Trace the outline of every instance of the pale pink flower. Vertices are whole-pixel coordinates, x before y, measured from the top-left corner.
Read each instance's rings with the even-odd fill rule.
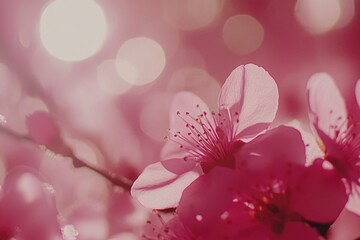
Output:
[[[275,116],[278,104],[278,91],[275,81],[263,68],[250,64],[239,66],[229,76],[222,87],[219,99],[218,112],[211,112],[206,105],[200,98],[189,92],[179,93],[174,99],[170,113],[170,135],[162,153],[162,161],[149,165],[135,182],[132,188],[132,195],[138,199],[144,206],[157,209],[176,207],[183,191],[189,184],[201,175],[210,171],[213,167],[218,166],[234,167],[235,162],[233,156],[234,149],[244,143],[249,141],[268,128]]]
[[[333,166],[350,185],[353,184],[360,185],[359,179],[360,175],[360,160],[359,156],[360,152],[360,130],[358,125],[347,111],[344,100],[334,82],[332,78],[327,74],[323,73],[319,73],[312,76],[309,80],[307,89],[309,109],[310,120],[318,136],[318,142],[324,153],[324,158],[332,164]],[[359,86],[356,87],[357,95],[359,97]]]
[[[346,189],[336,171],[324,169],[319,163],[305,168],[305,149],[299,132],[294,129],[286,127],[279,127],[259,136],[239,150],[237,154],[241,157],[239,163],[242,169],[234,169],[218,167],[209,173],[200,177],[187,187],[184,191],[177,210],[180,219],[187,229],[198,239],[238,239],[253,240],[257,239],[270,240],[300,239],[315,240],[322,238],[310,224],[315,223],[325,224],[332,223],[340,213],[347,201]]]
[[[174,215],[174,213],[162,213],[157,211],[153,211],[151,215],[149,221],[148,219],[147,224],[143,229],[142,234],[142,238],[148,240],[153,240],[157,239],[166,240],[176,240],[180,239],[185,240],[190,240],[197,239],[195,235],[188,229],[187,225],[182,222],[177,215]]]

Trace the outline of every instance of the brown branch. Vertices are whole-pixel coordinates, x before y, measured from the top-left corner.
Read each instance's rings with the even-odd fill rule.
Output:
[[[23,69],[26,62],[24,63],[19,62],[7,49],[3,49],[0,53],[0,59],[6,60],[6,63],[8,67],[13,69],[18,75],[20,79],[20,82],[23,88],[29,95],[36,96],[43,100],[46,105],[48,106],[49,110],[55,114],[59,112],[53,99],[50,97],[39,83],[34,75],[28,71]],[[114,185],[121,187],[129,193],[132,185],[132,181],[124,177],[118,176],[114,174],[109,172],[90,165],[78,158],[72,153],[71,156],[65,156],[72,158],[74,167],[85,167],[99,174],[108,180]],[[6,128],[0,124],[0,132],[5,134],[16,139],[21,140],[27,141],[38,146],[38,144],[32,139],[29,136],[21,135]],[[0,45],[2,43],[0,38]]]
[[[128,192],[130,192],[131,187],[132,185],[132,181],[124,177],[118,176],[115,174],[91,165],[82,160],[77,157],[71,152],[72,153],[68,156],[64,156],[60,154],[56,153],[54,154],[57,154],[61,156],[71,158],[73,162],[74,167],[77,168],[84,167],[89,169],[93,171],[106,179],[110,182],[115,186],[118,186],[122,188]],[[20,141],[25,141],[30,143],[36,146],[40,146],[29,136],[20,134],[13,131],[7,128],[0,124],[0,133],[1,133],[8,136]]]

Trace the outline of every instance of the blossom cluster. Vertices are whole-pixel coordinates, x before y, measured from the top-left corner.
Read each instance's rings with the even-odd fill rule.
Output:
[[[312,76],[308,82],[307,93],[311,134],[296,124],[287,123],[274,126],[273,122],[278,108],[278,90],[274,79],[262,68],[252,64],[238,66],[226,80],[220,92],[217,111],[211,111],[199,97],[189,92],[181,92],[175,97],[171,107],[169,135],[161,155],[162,160],[146,167],[134,183],[131,190],[132,195],[144,206],[153,209],[156,216],[147,222],[152,226],[142,234],[145,239],[183,239],[187,240],[200,239],[235,239],[304,240],[335,239],[341,224],[348,215],[360,213],[358,203],[360,180],[360,140],[357,113],[348,112],[345,102],[333,79],[327,73],[319,73]],[[357,83],[355,95],[360,106],[360,84]]]

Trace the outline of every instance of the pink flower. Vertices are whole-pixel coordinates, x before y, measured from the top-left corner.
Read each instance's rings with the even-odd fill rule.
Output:
[[[311,224],[316,223],[326,224],[334,222],[345,205],[347,198],[345,187],[336,171],[323,169],[319,163],[305,168],[305,150],[299,132],[294,129],[286,127],[278,127],[258,137],[240,149],[236,154],[243,160],[239,161],[242,169],[234,169],[218,167],[209,173],[198,178],[189,186],[184,191],[177,210],[180,219],[187,229],[198,239],[256,239],[273,240],[298,239],[317,240],[320,236]]]
[[[360,130],[358,125],[347,112],[345,103],[331,76],[324,73],[319,73],[312,76],[309,81],[307,89],[310,119],[315,130],[318,136],[318,142],[325,154],[324,158],[332,164],[333,166],[350,185],[353,183],[360,185],[359,179],[360,175],[360,160],[359,156],[360,152]],[[360,99],[359,84],[357,84],[356,91],[357,98]]]
[[[170,135],[162,153],[162,158],[166,160],[149,165],[134,183],[131,192],[144,206],[157,209],[176,207],[183,191],[188,185],[201,175],[210,171],[216,166],[234,167],[235,163],[233,153],[236,148],[249,141],[268,128],[275,116],[278,104],[278,92],[276,84],[269,74],[263,68],[249,64],[240,66],[232,72],[223,85],[219,98],[218,113],[211,112],[206,105],[200,98],[189,92],[180,93],[174,98],[170,114]]]
[[[196,239],[196,237],[179,218],[179,217],[173,214],[162,214],[159,212],[154,211],[150,218],[147,222],[148,225],[143,228],[142,238],[148,240],[160,239],[163,240],[176,240],[180,239],[185,240],[192,240]]]

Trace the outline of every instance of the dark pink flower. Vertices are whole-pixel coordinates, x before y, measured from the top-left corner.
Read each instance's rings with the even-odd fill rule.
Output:
[[[309,81],[307,89],[310,120],[318,136],[318,142],[324,152],[324,158],[332,164],[341,175],[349,184],[353,183],[360,185],[359,179],[360,175],[360,130],[358,124],[352,118],[347,111],[344,100],[330,75],[324,73],[320,73],[312,76]],[[360,94],[357,86],[357,97]]]
[[[218,167],[209,173],[200,177],[187,187],[184,191],[177,210],[180,219],[193,235],[205,239],[267,239],[271,240],[288,239],[319,239],[320,235],[311,226],[313,222],[324,224],[333,223],[347,202],[347,196],[345,188],[336,171],[323,169],[321,164],[315,164],[309,167],[305,167],[305,149],[299,132],[291,128],[285,127],[279,127],[259,136],[249,143],[243,146],[237,153],[239,168],[235,169]]]
[[[222,88],[219,99],[218,112],[211,112],[203,101],[192,93],[184,92],[177,95],[172,104],[170,115],[170,135],[162,153],[163,161],[155,163],[147,167],[135,182],[132,188],[132,195],[138,199],[144,206],[157,209],[169,208],[177,206],[183,190],[193,181],[201,175],[210,171],[213,167],[218,166],[234,167],[235,163],[233,155],[234,150],[243,143],[249,141],[268,128],[275,116],[278,104],[278,92],[276,84],[269,74],[263,68],[249,64],[236,68],[227,79]]]

